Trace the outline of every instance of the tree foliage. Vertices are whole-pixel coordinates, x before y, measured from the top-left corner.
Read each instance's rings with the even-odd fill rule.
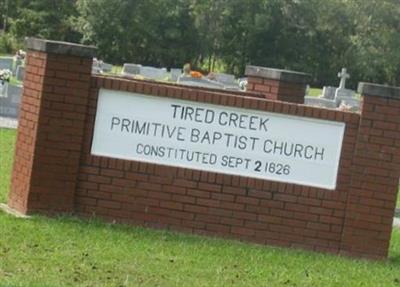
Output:
[[[213,0],[1,0],[0,6],[1,21],[8,20],[7,32],[17,38],[22,39],[26,36],[34,36],[52,39],[79,42],[96,45],[99,49],[99,56],[105,60],[118,64],[132,62],[155,66],[180,67],[187,61],[204,70],[222,70],[242,76],[247,64],[295,70],[312,73],[315,85],[337,85],[336,73],[344,66],[348,68],[352,76],[351,82],[353,86],[360,80],[398,85],[400,81],[400,11],[399,0]]]

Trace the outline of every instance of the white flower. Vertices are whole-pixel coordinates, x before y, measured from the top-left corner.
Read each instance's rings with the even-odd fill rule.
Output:
[[[9,69],[4,69],[0,70],[0,80],[3,81],[9,81],[11,77],[12,73]]]

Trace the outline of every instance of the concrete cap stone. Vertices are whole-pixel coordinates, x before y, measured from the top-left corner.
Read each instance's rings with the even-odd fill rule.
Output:
[[[93,46],[89,46],[78,44],[66,42],[49,40],[34,38],[26,38],[26,46],[28,50],[32,50],[36,51],[49,53],[63,55],[76,56],[86,58],[94,58],[97,48]]]
[[[270,68],[257,66],[248,65],[246,66],[245,75],[247,76],[251,76],[264,78],[283,81],[296,83],[307,84],[311,79],[311,75],[309,74],[294,71]]]
[[[370,83],[360,82],[358,85],[358,90],[357,88],[358,93],[364,96],[374,96],[386,98],[400,99],[400,87],[396,87],[392,86],[384,85]]]

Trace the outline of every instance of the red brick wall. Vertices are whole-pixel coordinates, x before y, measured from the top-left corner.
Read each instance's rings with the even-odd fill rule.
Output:
[[[92,59],[83,59],[79,57],[51,54],[29,51],[27,57],[27,64],[18,130],[16,152],[9,202],[10,207],[17,209],[23,212],[38,212],[47,213],[74,212],[74,196],[76,187],[83,134],[83,127],[85,120],[90,82]]]
[[[363,97],[362,114],[359,131],[357,137],[357,143],[353,158],[353,170],[352,181],[346,208],[346,216],[344,226],[342,244],[342,254],[349,254],[362,257],[366,254],[370,257],[381,258],[387,256],[389,247],[400,172],[400,100],[384,98],[376,94],[370,94]]]
[[[272,100],[276,100],[295,103],[304,103],[304,98],[306,91],[306,85],[301,83],[287,82],[273,79],[269,79],[260,77],[249,76],[248,79],[247,91],[252,92],[259,93],[263,94],[266,99]]]
[[[383,258],[387,256],[399,176],[400,144],[400,89],[371,86],[362,91],[364,100],[361,114],[323,109],[280,101],[303,97],[303,88],[286,86],[285,82],[277,84],[291,99],[280,98],[273,101],[262,98],[263,91],[257,91],[257,85],[250,80],[250,88],[255,88],[253,93],[232,92],[192,88],[154,82],[95,76],[91,76],[91,48],[59,42],[34,40],[31,48],[49,52],[29,51],[22,101],[12,182],[9,200],[9,206],[23,213],[74,213],[87,217],[95,215],[110,221],[241,239],[258,243],[301,248],[360,257]],[[230,175],[220,174],[96,156],[90,154],[99,88],[104,88],[215,104],[346,123],[336,190],[330,190]],[[379,93],[382,89],[390,89],[385,98]],[[271,92],[276,83],[270,83]]]
[[[282,246],[291,246],[335,253],[339,252],[345,214],[346,201],[351,181],[351,164],[358,130],[359,118],[358,114],[316,108],[281,102],[270,102],[260,99],[245,98],[238,96],[146,82],[115,79],[99,77],[93,77],[89,103],[76,197],[76,213],[85,216],[95,215],[113,221],[205,234],[217,235]],[[90,156],[90,150],[97,102],[98,88],[103,88],[135,92],[163,97],[169,97],[236,107],[240,107],[292,115],[346,122],[346,126],[337,189],[334,191],[291,184],[285,184],[263,180],[162,166],[151,164],[94,156]]]

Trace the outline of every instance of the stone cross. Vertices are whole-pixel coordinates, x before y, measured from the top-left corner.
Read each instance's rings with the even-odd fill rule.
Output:
[[[346,68],[342,68],[341,72],[338,73],[338,76],[340,79],[339,89],[345,89],[345,86],[346,80],[350,78],[350,76],[347,72]]]

